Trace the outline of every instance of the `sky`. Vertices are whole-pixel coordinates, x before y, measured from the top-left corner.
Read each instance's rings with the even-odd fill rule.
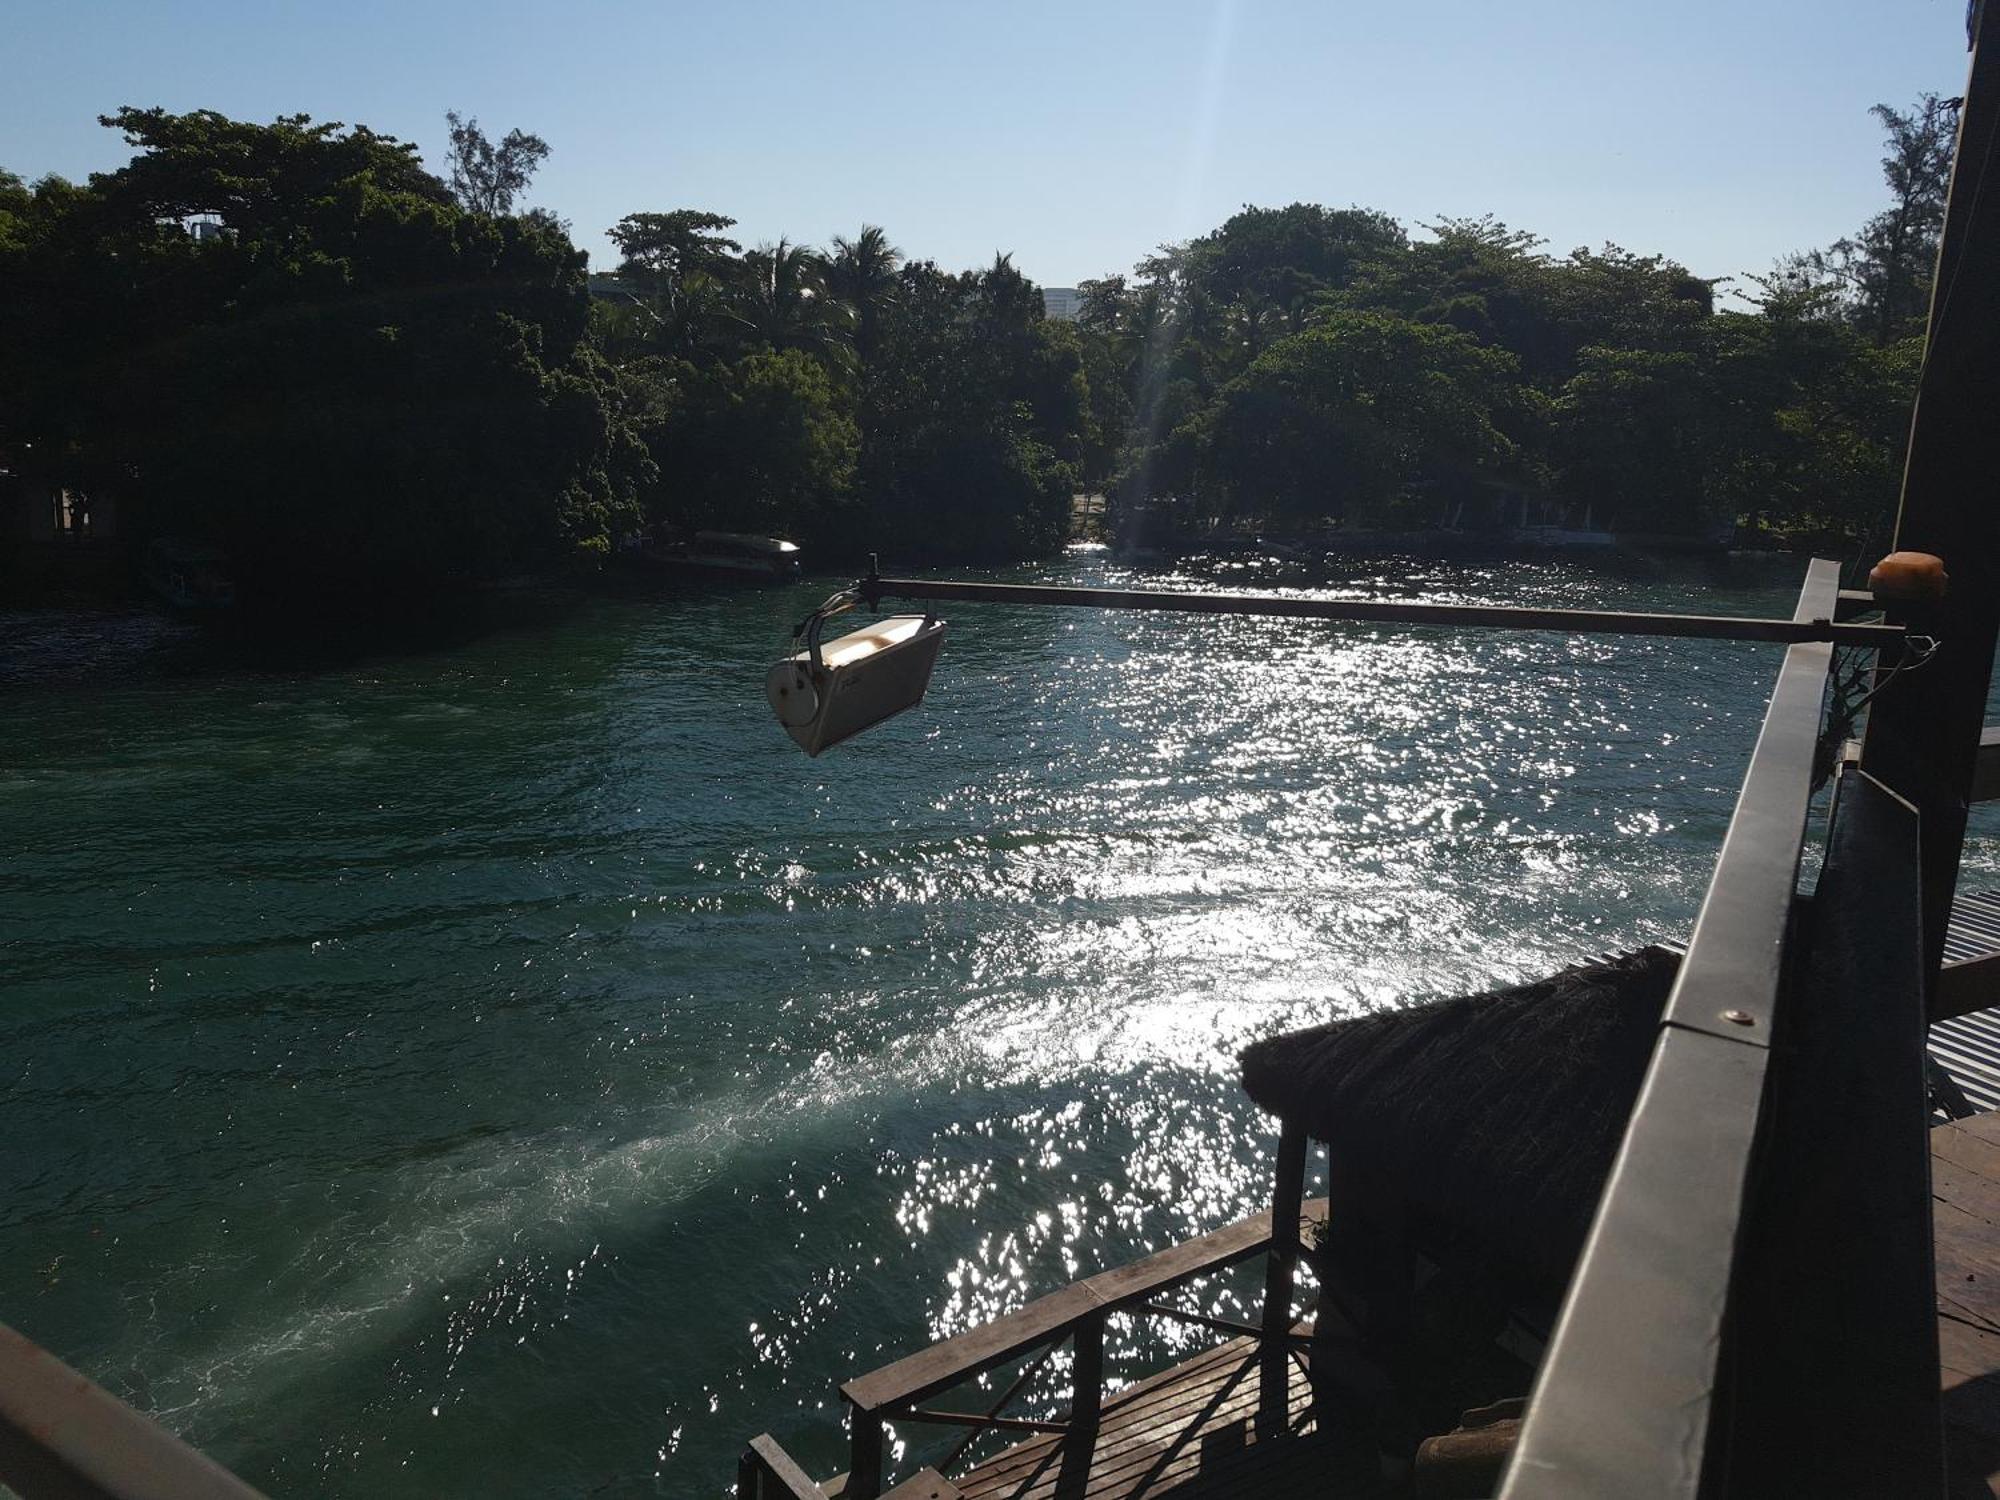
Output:
[[[603,231],[628,212],[692,207],[730,215],[745,245],[784,238],[818,244],[878,223],[905,252],[959,270],[1007,251],[1033,280],[1058,286],[1128,268],[1157,245],[1205,233],[1241,206],[1309,201],[1383,209],[1406,224],[1489,213],[1564,250],[1607,242],[1675,258],[1703,277],[1765,271],[1780,253],[1830,243],[1882,206],[1880,131],[1868,107],[1963,91],[1964,0],[1691,0],[1662,4],[1352,0],[1020,0],[1008,5],[767,0],[359,1],[305,5],[283,0],[0,0],[6,83],[0,90],[0,166],[30,178],[114,169],[130,154],[94,117],[124,104],[210,110],[259,121],[289,112],[359,124],[417,143],[434,171],[444,169],[447,108],[477,118],[495,137],[516,126],[542,135],[553,150],[526,198],[563,216],[598,270],[616,259]]]

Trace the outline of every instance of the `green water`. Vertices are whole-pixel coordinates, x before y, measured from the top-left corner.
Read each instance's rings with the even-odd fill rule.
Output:
[[[761,673],[828,580],[781,592],[596,600],[399,654],[337,646],[285,669],[145,619],[0,619],[0,702],[10,721],[0,768],[0,1315],[278,1495],[717,1495],[746,1436],[770,1429],[816,1474],[843,1469],[836,1382],[1071,1278],[1251,1211],[1271,1140],[1234,1085],[1233,1054],[1248,1038],[1344,1013],[1534,975],[1584,954],[1683,932],[1697,905],[1777,664],[1771,647],[1377,630],[1269,621],[962,609],[925,707],[811,763],[767,719]],[[1366,565],[1346,585],[1388,595],[1747,612],[1789,608],[1798,562],[1696,566]],[[1040,575],[1103,582],[1128,576],[1082,555]],[[1159,1350],[1114,1327],[1113,1370]]]

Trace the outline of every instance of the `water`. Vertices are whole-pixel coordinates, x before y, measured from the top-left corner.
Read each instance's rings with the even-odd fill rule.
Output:
[[[591,601],[522,627],[280,671],[144,620],[0,619],[8,733],[0,766],[0,1101],[0,1315],[278,1495],[717,1495],[745,1437],[768,1428],[816,1474],[844,1469],[836,1382],[1095,1269],[1254,1211],[1273,1141],[1234,1083],[1233,1054],[1252,1037],[1342,1014],[1536,975],[1584,954],[1683,933],[1698,903],[1777,665],[1772,647],[963,608],[925,707],[811,763],[766,718],[761,676],[825,580],[790,591]],[[1401,596],[1742,612],[1789,610],[1796,561],[1687,567],[1367,565],[1350,587]],[[1102,559],[1081,555],[1036,576],[1121,582]],[[1160,1348],[1113,1327],[1114,1371]]]

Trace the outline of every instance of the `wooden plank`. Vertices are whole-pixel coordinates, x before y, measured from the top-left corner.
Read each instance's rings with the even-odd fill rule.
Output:
[[[1233,1493],[1274,1497],[1296,1493],[1296,1481],[1310,1471],[1314,1488],[1325,1492],[1327,1476],[1314,1465],[1298,1471],[1292,1450],[1310,1444],[1311,1392],[1297,1365],[1288,1404],[1293,1418],[1282,1431],[1258,1432],[1258,1340],[1237,1339],[1111,1398],[1093,1442],[1085,1449],[1078,1438],[1036,1438],[994,1456],[957,1480],[965,1500],[1041,1500],[1058,1495],[1099,1500],[1161,1494],[1191,1483],[1204,1495]]]
[[[1948,1316],[1939,1317],[1942,1404],[1945,1424],[1945,1448],[1951,1495],[1955,1497],[1981,1493],[2000,1497],[2000,1374],[2000,1333],[1973,1327]]]
[[[1936,1127],[1930,1132],[1940,1374],[1949,1492],[1953,1497],[1983,1493],[2000,1498],[2000,1225],[2000,1113],[1988,1113]]]
[[[1047,1342],[1062,1338],[1093,1316],[1132,1307],[1181,1282],[1232,1266],[1263,1252],[1270,1242],[1270,1215],[1259,1214],[1223,1229],[1171,1246],[1142,1260],[1102,1272],[1029,1303],[1025,1307],[849,1381],[840,1388],[843,1398],[860,1411],[884,1411],[926,1398]],[[1324,1217],[1324,1200],[1317,1200],[1302,1211]]]
[[[1179,1386],[1150,1402],[1109,1413],[1096,1430],[1088,1448],[1096,1465],[1113,1465],[1120,1452],[1146,1442],[1148,1434],[1160,1420],[1174,1420],[1191,1421],[1198,1411],[1205,1387],[1192,1383]],[[996,1453],[961,1479],[961,1485],[970,1483],[972,1474],[982,1475],[982,1484],[1005,1479],[1013,1483],[1048,1463],[1065,1445],[1060,1438],[1029,1439]]]
[[[1952,1122],[1952,1128],[1971,1134],[1983,1139],[2000,1143],[2000,1111],[1992,1111]]]
[[[1094,1427],[1098,1422],[1102,1407],[1104,1375],[1104,1316],[1087,1318],[1077,1326],[1073,1335],[1073,1389],[1071,1420],[1078,1427]]]
[[[856,1406],[850,1412],[850,1467],[845,1479],[844,1495],[854,1500],[874,1500],[880,1493],[884,1477],[885,1435],[880,1416]]]
[[[1206,1399],[1206,1392],[1215,1385],[1238,1385],[1230,1400],[1248,1410],[1253,1408],[1253,1388],[1245,1383],[1256,1359],[1257,1340],[1237,1338],[1126,1387],[1107,1398],[1096,1444],[1098,1454],[1113,1452],[1136,1429],[1187,1416],[1182,1409]],[[1051,1440],[1026,1442],[988,1459],[983,1467],[1032,1460],[1034,1450]],[[1310,1403],[1310,1387],[1294,1361],[1295,1381],[1291,1403],[1303,1411]],[[1309,1331],[1309,1323],[1296,1324],[1294,1333]]]
[[[752,1438],[739,1465],[737,1500],[826,1500],[825,1492],[809,1477],[771,1435],[767,1433]]]
[[[1108,1468],[1121,1452],[1146,1445],[1164,1424],[1177,1429],[1192,1424],[1218,1391],[1227,1392],[1233,1384],[1241,1384],[1252,1367],[1250,1355],[1239,1349],[1224,1363],[1204,1360],[1192,1375],[1186,1365],[1167,1373],[1173,1378],[1150,1387],[1139,1399],[1122,1401],[1116,1409],[1108,1409],[1092,1446],[1095,1464]],[[972,1473],[995,1477],[1022,1473],[1038,1464],[1045,1453],[1061,1445],[1057,1439],[1027,1441],[988,1460]]]
[[[1946,1161],[1963,1170],[1973,1173],[2000,1188],[2000,1142],[1987,1133],[1964,1127],[1970,1123],[1953,1121],[1934,1127],[1930,1133],[1930,1149],[1934,1161]]]
[[[1250,1360],[1238,1358],[1219,1380],[1213,1375],[1197,1380],[1184,1380],[1155,1390],[1145,1402],[1127,1404],[1115,1419],[1101,1424],[1089,1446],[1092,1473],[1107,1479],[1128,1463],[1132,1453],[1157,1448],[1164,1439],[1234,1415],[1249,1416],[1255,1411],[1255,1388],[1249,1377],[1253,1368]],[[987,1461],[976,1471],[990,1476],[1017,1475],[1039,1467],[1045,1456],[1065,1446],[1061,1438],[1028,1441]]]
[[[1271,1241],[1270,1214],[1260,1213],[1235,1225],[1167,1248],[1140,1261],[1106,1270],[1078,1284],[1090,1287],[1107,1311],[1124,1311],[1179,1283],[1232,1266],[1264,1252]],[[1324,1219],[1326,1207],[1324,1198],[1300,1205],[1300,1217],[1315,1220]]]
[[[961,1492],[957,1486],[933,1469],[926,1466],[912,1477],[887,1492],[881,1500],[961,1500]]]
[[[1948,1393],[1970,1383],[1991,1379],[2000,1368],[2000,1330],[1970,1324],[1950,1315],[1940,1308],[1940,1389]],[[1974,1409],[1972,1420],[1987,1423],[1993,1435],[2000,1438],[2000,1402],[1989,1409]]]
[[[1265,1435],[1259,1432],[1252,1413],[1242,1413],[1225,1422],[1210,1423],[1181,1442],[1159,1441],[1144,1450],[1130,1450],[1115,1467],[1092,1461],[1088,1470],[1064,1469],[1060,1462],[1046,1464],[1029,1478],[985,1490],[976,1496],[967,1491],[967,1500],[1042,1500],[1046,1497],[1086,1497],[1090,1500],[1119,1500],[1125,1496],[1238,1490],[1276,1500],[1296,1492],[1268,1483],[1270,1470],[1294,1455],[1290,1450],[1317,1445],[1312,1434]],[[1322,1472],[1308,1493],[1336,1493]]]
[[[1964,1321],[2000,1330],[2000,1227],[1942,1196],[1933,1205],[1935,1244],[1935,1292],[1939,1307]],[[1951,1187],[1954,1174],[1960,1171],[1947,1161],[1934,1162],[1934,1176]]]
[[[841,1387],[841,1396],[859,1411],[871,1412],[927,1398],[993,1366],[1059,1337],[1102,1304],[1085,1282],[1075,1283],[1038,1299],[1011,1313],[849,1381]]]

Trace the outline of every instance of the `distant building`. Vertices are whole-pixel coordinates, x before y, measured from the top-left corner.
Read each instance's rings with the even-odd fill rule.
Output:
[[[1046,288],[1042,291],[1046,317],[1073,321],[1080,315],[1085,299],[1085,294],[1075,288]]]

